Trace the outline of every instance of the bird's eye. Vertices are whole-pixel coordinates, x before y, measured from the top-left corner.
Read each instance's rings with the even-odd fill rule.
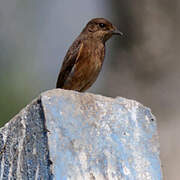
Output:
[[[99,23],[99,25],[102,29],[103,28],[106,26],[104,23]]]

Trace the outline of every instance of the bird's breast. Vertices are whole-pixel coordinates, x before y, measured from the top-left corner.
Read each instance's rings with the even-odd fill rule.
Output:
[[[86,75],[87,76],[90,78],[94,76],[97,76],[99,72],[101,69],[104,59],[105,53],[105,49],[104,45],[99,43],[100,44],[96,43],[97,44],[92,43],[92,44],[86,46],[88,47],[84,47],[88,49],[88,51],[87,56],[85,53],[85,56],[83,60],[84,65],[86,70],[85,69]]]

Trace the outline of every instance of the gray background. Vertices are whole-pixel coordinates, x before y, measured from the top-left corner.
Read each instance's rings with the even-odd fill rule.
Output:
[[[173,179],[174,180],[179,179],[180,165],[179,167],[180,156],[179,152],[180,146],[179,140],[180,132],[179,109],[180,103],[179,99],[180,85],[179,81],[180,77],[180,63],[179,59],[180,45],[179,26],[180,6],[180,1],[176,0],[169,1],[165,0],[146,0],[135,2],[128,0],[111,1],[103,0],[94,1],[72,0],[51,1],[43,0],[0,0],[0,124],[1,126],[34,98],[44,91],[55,87],[57,76],[64,56],[69,46],[82,29],[88,20],[95,17],[103,17],[107,18],[111,21],[122,31],[127,35],[122,38],[114,37],[107,44],[106,59],[100,75],[97,81],[89,91],[112,97],[121,96],[139,101],[145,105],[151,107],[153,114],[157,116],[160,136],[161,150],[161,157],[165,180]]]

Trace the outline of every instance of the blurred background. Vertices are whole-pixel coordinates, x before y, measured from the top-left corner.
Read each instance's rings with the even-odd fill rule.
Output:
[[[180,163],[180,109],[180,61],[179,57],[180,53],[180,25],[179,21],[180,13],[180,0],[144,0],[137,1],[125,0],[97,0],[99,1],[83,0],[56,0],[52,1],[46,0],[1,0],[0,3],[0,127],[9,120],[43,91],[55,88],[56,81],[63,58],[68,48],[85,25],[91,18],[98,17],[105,17],[114,23],[120,30],[127,35],[122,38],[116,37],[108,41],[105,62],[99,78],[89,91],[111,97],[121,96],[136,100],[151,108],[153,113],[157,118],[160,137],[161,149],[161,156],[164,178],[166,180],[179,180]]]

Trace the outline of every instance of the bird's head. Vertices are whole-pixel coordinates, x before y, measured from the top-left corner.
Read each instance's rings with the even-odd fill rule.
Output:
[[[87,36],[88,36],[96,40],[99,40],[105,43],[109,38],[111,38],[112,35],[121,35],[122,37],[123,33],[118,30],[113,24],[112,26],[112,23],[107,20],[103,18],[96,18],[91,20],[87,23],[87,24],[83,31],[81,32],[87,34]]]

